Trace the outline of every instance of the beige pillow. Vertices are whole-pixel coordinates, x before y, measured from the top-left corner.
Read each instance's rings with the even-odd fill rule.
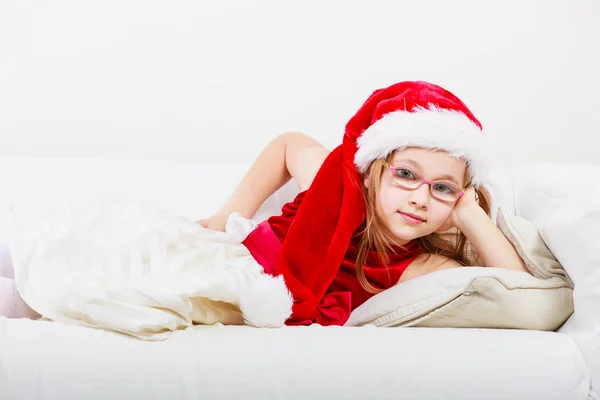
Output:
[[[443,270],[406,281],[375,296],[354,310],[345,326],[359,326],[369,324],[380,326],[400,326],[478,328],[510,328],[554,331],[559,328],[574,311],[572,283],[565,271],[545,245],[536,228],[529,222],[500,209],[497,218],[497,224],[518,251],[532,274],[502,268],[482,267],[467,267]]]

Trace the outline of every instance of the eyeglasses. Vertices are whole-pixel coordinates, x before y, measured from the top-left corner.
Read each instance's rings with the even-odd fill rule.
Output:
[[[386,167],[391,171],[393,183],[405,189],[412,190],[417,190],[424,184],[429,184],[430,188],[430,192],[433,197],[444,202],[454,202],[464,195],[464,190],[452,183],[441,181],[431,181],[427,179],[420,174],[408,168],[401,166],[391,166],[386,163]]]

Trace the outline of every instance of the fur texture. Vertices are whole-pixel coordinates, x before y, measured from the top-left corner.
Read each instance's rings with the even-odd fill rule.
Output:
[[[286,320],[291,316],[292,310],[293,299],[284,282],[283,276],[273,277],[264,274],[243,290],[240,296],[240,308],[244,317],[245,323],[257,327],[262,327],[273,328],[283,326]]]
[[[484,169],[487,158],[487,146],[481,129],[461,112],[439,108],[432,105],[427,108],[419,107],[411,112],[401,111],[392,112],[385,115],[366,129],[357,140],[358,149],[355,155],[354,163],[363,173],[373,161],[386,156],[396,149],[414,146],[437,150],[443,150],[458,158],[462,157],[467,160],[473,184],[477,186],[483,182],[485,174]]]

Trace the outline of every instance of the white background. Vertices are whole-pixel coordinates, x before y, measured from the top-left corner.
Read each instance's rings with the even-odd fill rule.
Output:
[[[299,130],[317,137],[330,149],[340,144],[345,124],[374,89],[402,80],[429,80],[457,94],[482,122],[504,164],[559,160],[600,163],[600,2],[595,0],[423,1],[308,1],[246,0],[206,1],[106,0],[102,1],[58,0],[1,0],[0,9],[0,156],[62,157],[191,160],[233,157],[251,161],[269,140],[283,131]]]

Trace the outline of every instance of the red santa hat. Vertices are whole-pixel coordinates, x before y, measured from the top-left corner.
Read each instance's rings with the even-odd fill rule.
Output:
[[[399,82],[386,88],[375,91],[347,124],[342,144],[331,152],[322,165],[305,196],[283,243],[277,261],[277,273],[283,275],[286,285],[294,297],[292,315],[285,324],[291,325],[311,323],[318,320],[319,305],[328,288],[335,277],[354,233],[365,219],[365,206],[362,192],[363,188],[360,173],[365,171],[374,160],[385,157],[396,149],[411,146],[443,150],[454,156],[466,159],[474,186],[482,183],[486,156],[482,150],[482,128],[480,123],[462,101],[448,91],[438,86],[422,81]]]

